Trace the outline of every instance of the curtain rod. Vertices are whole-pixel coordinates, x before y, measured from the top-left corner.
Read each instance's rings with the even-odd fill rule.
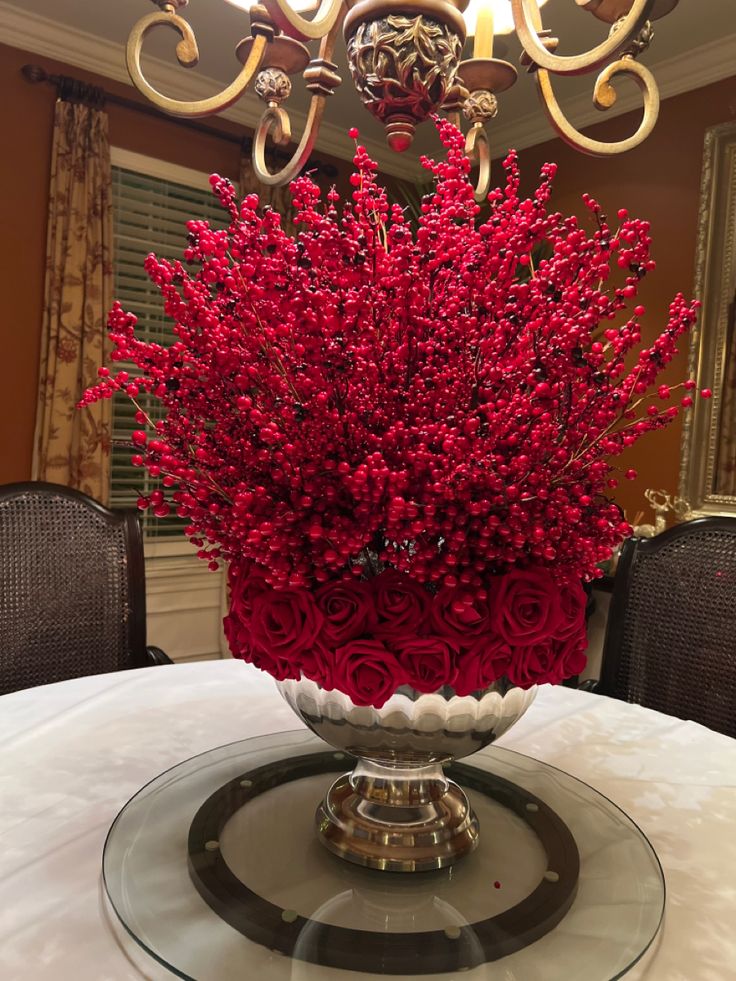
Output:
[[[153,106],[120,96],[71,76],[51,74],[40,66],[28,64],[21,67],[21,72],[26,81],[32,84],[44,83],[56,87],[58,97],[67,101],[81,102],[101,109],[107,103],[160,119],[188,129],[238,145],[246,153],[250,152],[253,140],[251,136],[242,137],[226,132],[201,122],[167,115]],[[337,167],[330,163],[310,158],[303,170],[317,171],[329,178],[335,178],[338,173]],[[290,154],[272,147],[269,152],[277,162],[290,160]]]

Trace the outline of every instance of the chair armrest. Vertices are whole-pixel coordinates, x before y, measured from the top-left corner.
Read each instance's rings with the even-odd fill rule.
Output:
[[[152,666],[173,664],[174,662],[159,648],[155,646],[147,646],[146,652],[149,663]]]
[[[600,683],[599,679],[588,679],[579,684],[578,689],[584,691],[593,693],[597,693],[599,688]]]

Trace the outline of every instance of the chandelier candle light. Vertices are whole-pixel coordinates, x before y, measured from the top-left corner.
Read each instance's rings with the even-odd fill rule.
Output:
[[[630,530],[610,495],[621,475],[613,460],[643,435],[668,425],[691,400],[692,380],[673,388],[655,381],[677,352],[678,337],[695,321],[697,304],[675,296],[663,334],[637,354],[644,308],[636,302],[640,281],[651,269],[649,225],[621,210],[613,223],[587,195],[585,222],[547,209],[555,166],[546,164],[534,195],[521,199],[516,154],[505,160],[506,185],[490,193],[487,217],[475,202],[463,134],[448,120],[436,120],[448,158],[424,161],[435,187],[424,199],[416,232],[376,180],[377,166],[356,142],[351,200],[341,204],[334,188],[324,195],[307,175],[292,182],[297,232],[287,235],[276,210],[261,209],[254,193],[238,204],[232,184],[214,175],[212,185],[231,221],[222,232],[192,219],[182,262],[149,255],[145,269],[162,294],[177,339],[168,347],[136,338],[136,318],[116,304],[109,319],[114,361],[133,362],[136,372],[104,368],[82,404],[125,392],[137,407],[133,462],[162,483],[138,503],[163,518],[172,511],[188,521],[187,534],[213,570],[228,562],[231,597],[225,628],[233,654],[272,674],[299,717],[331,744],[360,758],[355,771],[339,779],[317,811],[318,832],[329,849],[354,862],[380,869],[411,871],[446,866],[476,846],[479,827],[464,792],[444,776],[442,763],[473,753],[505,731],[530,705],[536,686],[578,674],[585,664],[584,588]]]
[[[485,125],[498,114],[497,96],[517,81],[517,70],[511,64],[493,57],[494,13],[516,31],[523,49],[522,64],[535,78],[543,107],[559,137],[586,154],[605,155],[623,152],[640,144],[651,133],[659,112],[659,94],[652,74],[636,60],[653,40],[651,21],[670,13],[679,0],[569,0],[611,26],[608,38],[583,55],[556,56],[559,40],[543,27],[541,8],[547,0],[472,0],[426,0],[306,0],[292,5],[288,0],[227,0],[249,12],[251,33],[236,45],[243,68],[235,80],[216,96],[191,103],[171,98],[157,91],[145,77],[140,63],[145,37],[157,26],[171,27],[182,37],[175,50],[180,64],[189,69],[198,63],[198,48],[193,29],[178,12],[189,0],[152,0],[161,10],[142,18],[133,29],[127,45],[127,68],[136,87],[164,112],[191,117],[215,114],[235,103],[252,83],[266,105],[253,142],[253,169],[261,182],[268,185],[286,185],[303,170],[316,143],[326,100],[341,82],[337,64],[332,61],[337,34],[342,27],[351,76],[365,107],[385,125],[389,146],[400,152],[410,147],[416,126],[441,110],[458,126],[462,113],[470,122],[464,151],[480,167],[475,188],[476,200],[484,201],[490,188],[490,151]],[[555,97],[550,76],[598,72],[593,93],[594,105],[604,111],[616,103],[615,77],[630,76],[642,90],[644,110],[640,125],[632,136],[609,144],[581,134],[568,122]],[[289,162],[278,172],[271,172],[264,154],[269,137],[283,147],[291,142],[290,118],[283,104],[291,94],[291,76],[301,74],[311,99],[304,132]],[[461,59],[468,33],[476,32],[472,59]],[[306,44],[319,41],[319,49],[314,58]],[[301,13],[314,13],[311,21]]]

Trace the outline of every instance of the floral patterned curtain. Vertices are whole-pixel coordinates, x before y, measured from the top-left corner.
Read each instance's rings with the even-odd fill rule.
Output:
[[[717,462],[715,480],[715,493],[721,495],[736,496],[736,296],[735,294],[730,307],[727,327],[726,352],[721,398],[720,425],[719,423]]]
[[[94,382],[107,350],[106,317],[112,301],[112,263],[111,169],[107,115],[96,107],[60,100],[56,102],[50,188],[45,290],[33,472],[34,478],[73,486],[105,504],[109,498],[111,423],[111,402],[104,400],[81,410],[75,407],[85,388]]]
[[[243,149],[241,154],[239,184],[241,197],[251,193],[258,193],[262,206],[269,206],[282,214],[282,226],[286,232],[293,233],[295,227],[293,221],[294,211],[289,186],[277,187],[269,187],[261,184],[256,177],[252,166],[250,150]]]

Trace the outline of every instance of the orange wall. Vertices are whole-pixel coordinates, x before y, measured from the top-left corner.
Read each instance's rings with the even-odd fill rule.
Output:
[[[620,156],[601,159],[584,157],[556,139],[520,152],[520,160],[526,188],[530,188],[545,160],[557,161],[558,167],[552,206],[566,213],[586,214],[579,197],[586,191],[598,199],[612,220],[620,207],[627,207],[632,215],[651,221],[652,253],[658,268],[643,281],[640,297],[647,309],[643,324],[643,347],[666,325],[668,303],[678,290],[690,296],[693,291],[697,217],[704,132],[710,126],[736,119],[736,76],[663,101],[658,124],[649,139],[636,149]],[[647,488],[664,488],[670,492],[677,492],[680,454],[681,419],[667,429],[645,437],[620,458],[623,468],[634,467],[640,475],[634,482],[623,481],[615,496],[631,520],[643,509],[648,522],[653,516],[643,496]],[[637,111],[592,126],[585,132],[601,140],[622,139],[635,131],[640,116]],[[667,382],[686,378],[688,343],[683,339],[678,357],[662,377]],[[496,178],[501,167],[495,164]]]
[[[55,89],[49,85],[31,85],[19,74],[23,64],[39,64],[52,74],[67,74],[101,86],[110,92],[143,102],[130,87],[73,67],[0,44],[0,90],[3,94],[0,110],[0,271],[0,346],[4,368],[0,392],[0,483],[30,479],[44,285],[46,223]],[[154,118],[126,108],[108,105],[111,145],[209,173],[214,171],[235,180],[239,175],[239,145],[185,128],[163,116]],[[339,170],[336,182],[340,190],[345,191],[350,164],[318,153],[319,159],[336,164]],[[208,124],[228,133],[242,135],[242,128],[225,120],[207,120]]]

